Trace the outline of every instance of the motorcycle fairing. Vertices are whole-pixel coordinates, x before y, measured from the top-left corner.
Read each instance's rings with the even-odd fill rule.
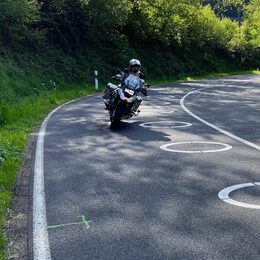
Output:
[[[141,84],[139,76],[138,76],[131,74],[124,80],[124,83],[129,89],[136,90],[140,88],[141,86]]]

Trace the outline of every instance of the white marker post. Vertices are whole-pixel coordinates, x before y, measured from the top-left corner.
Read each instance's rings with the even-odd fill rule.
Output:
[[[97,91],[99,87],[98,84],[98,72],[96,69],[94,73],[95,77],[95,87]]]

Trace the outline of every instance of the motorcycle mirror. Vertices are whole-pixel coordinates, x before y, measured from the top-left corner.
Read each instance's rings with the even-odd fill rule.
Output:
[[[121,81],[122,75],[120,74],[116,74],[118,75],[112,76],[113,81],[114,80]]]

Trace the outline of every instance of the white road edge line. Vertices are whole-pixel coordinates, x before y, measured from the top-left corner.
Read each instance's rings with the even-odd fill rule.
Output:
[[[44,183],[44,141],[46,129],[49,120],[54,113],[62,107],[82,98],[79,98],[66,103],[60,106],[55,109],[46,117],[41,126],[38,136],[37,140],[35,158],[34,171],[33,194],[33,254],[34,260],[50,260],[51,258],[49,242],[47,227],[46,212],[45,194]]]
[[[196,119],[201,122],[218,131],[225,135],[230,137],[240,142],[258,150],[260,150],[260,146],[257,145],[239,137],[227,131],[220,128],[213,124],[212,124],[196,115],[189,110],[185,105],[185,99],[189,96],[195,93],[208,88],[213,88],[211,85],[210,87],[206,87],[202,88],[192,91],[187,94],[180,100],[180,104],[183,110]]]

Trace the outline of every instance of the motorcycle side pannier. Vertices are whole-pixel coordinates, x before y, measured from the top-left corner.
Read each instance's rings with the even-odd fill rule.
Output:
[[[115,89],[118,88],[114,85],[110,83],[106,86],[106,88],[103,95],[104,102],[108,105],[113,106],[115,95]]]

